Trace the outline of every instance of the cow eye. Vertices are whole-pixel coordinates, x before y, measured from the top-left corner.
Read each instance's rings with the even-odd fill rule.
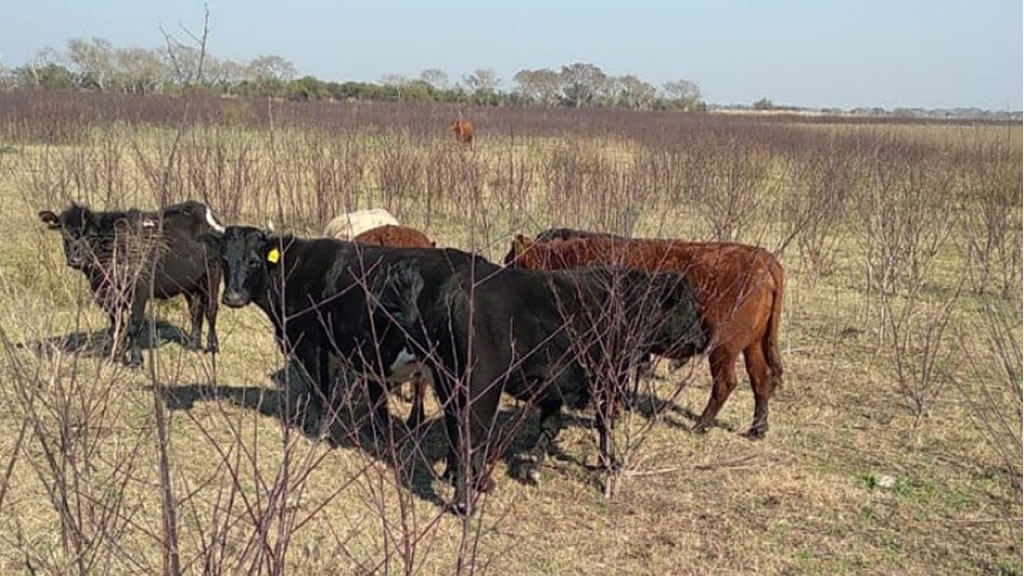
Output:
[[[257,268],[261,266],[261,261],[258,259],[250,259],[249,264],[249,268],[253,269]]]

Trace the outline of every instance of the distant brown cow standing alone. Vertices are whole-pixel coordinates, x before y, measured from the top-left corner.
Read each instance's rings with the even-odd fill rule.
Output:
[[[756,247],[732,243],[696,243],[648,239],[622,239],[595,237],[537,243],[518,235],[513,244],[513,266],[536,269],[572,268],[596,264],[617,264],[650,272],[677,270],[683,272],[695,287],[703,319],[712,339],[708,354],[713,386],[709,402],[693,428],[698,432],[706,432],[737,383],[735,363],[742,351],[755,398],[754,421],[747,435],[754,437],[762,436],[768,429],[768,400],[782,381],[782,368],[778,345],[778,332],[783,302],[784,276],[782,267],[770,252]]]
[[[460,118],[451,124],[450,128],[455,133],[456,141],[466,144],[471,144],[473,139],[474,128],[471,122]]]

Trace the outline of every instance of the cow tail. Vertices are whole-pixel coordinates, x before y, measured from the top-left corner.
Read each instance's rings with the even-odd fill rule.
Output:
[[[783,370],[779,348],[778,338],[779,326],[781,322],[784,293],[784,272],[781,266],[777,261],[773,261],[770,270],[775,286],[771,313],[768,320],[767,329],[762,342],[763,352],[771,373],[772,393],[783,385]]]

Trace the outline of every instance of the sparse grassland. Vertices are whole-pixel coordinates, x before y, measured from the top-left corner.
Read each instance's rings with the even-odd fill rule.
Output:
[[[609,111],[468,110],[478,131],[473,147],[457,146],[446,130],[451,112],[443,107],[166,100],[0,94],[0,217],[5,231],[0,273],[0,573],[157,573],[167,569],[167,493],[172,494],[180,566],[185,573],[454,573],[459,565],[497,574],[1021,574],[1021,130],[1019,126],[871,124]],[[173,341],[188,323],[182,301],[151,306],[160,321],[143,370],[134,372],[98,359],[87,337],[101,332],[105,322],[78,273],[65,268],[58,235],[45,230],[35,213],[76,199],[98,207],[151,207],[188,198],[206,201],[226,220],[315,234],[333,214],[381,205],[445,245],[475,250],[499,262],[513,235],[561,225],[643,236],[748,242],[777,251],[788,275],[781,340],[786,383],[773,400],[772,429],[762,442],[741,438],[754,406],[745,373],[710,434],[698,437],[688,430],[710,391],[703,357],[672,374],[661,365],[662,388],[683,377],[693,381],[644,437],[613,498],[604,499],[586,413],[569,419],[539,488],[518,483],[499,460],[482,516],[464,523],[441,509],[452,490],[439,479],[446,439],[437,419],[422,442],[375,450],[346,435],[333,447],[281,422],[283,359],[259,310],[221,310],[218,360],[185,351]],[[168,486],[159,463],[160,412],[166,414]],[[512,447],[517,451],[538,431],[533,414]],[[645,416],[633,412],[618,433],[646,424]],[[511,419],[519,407],[507,401],[502,414]]]

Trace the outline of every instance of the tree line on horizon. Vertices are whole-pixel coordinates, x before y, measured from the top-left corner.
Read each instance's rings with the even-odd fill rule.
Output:
[[[493,69],[480,68],[453,81],[443,69],[430,68],[413,78],[392,74],[383,76],[380,82],[330,81],[311,75],[299,75],[293,63],[277,55],[262,55],[246,61],[218,58],[198,48],[168,40],[167,48],[116,47],[106,39],[70,39],[64,52],[49,47],[39,50],[30,61],[11,69],[0,69],[0,88],[76,90],[142,95],[176,93],[187,87],[198,87],[211,93],[232,97],[271,97],[297,101],[344,100],[432,102],[494,106],[602,107],[642,110],[670,110],[703,111],[706,107],[697,83],[681,79],[656,86],[631,74],[620,76],[609,75],[593,63],[575,62],[559,68],[522,69],[512,77],[512,90],[502,90],[500,79]]]

